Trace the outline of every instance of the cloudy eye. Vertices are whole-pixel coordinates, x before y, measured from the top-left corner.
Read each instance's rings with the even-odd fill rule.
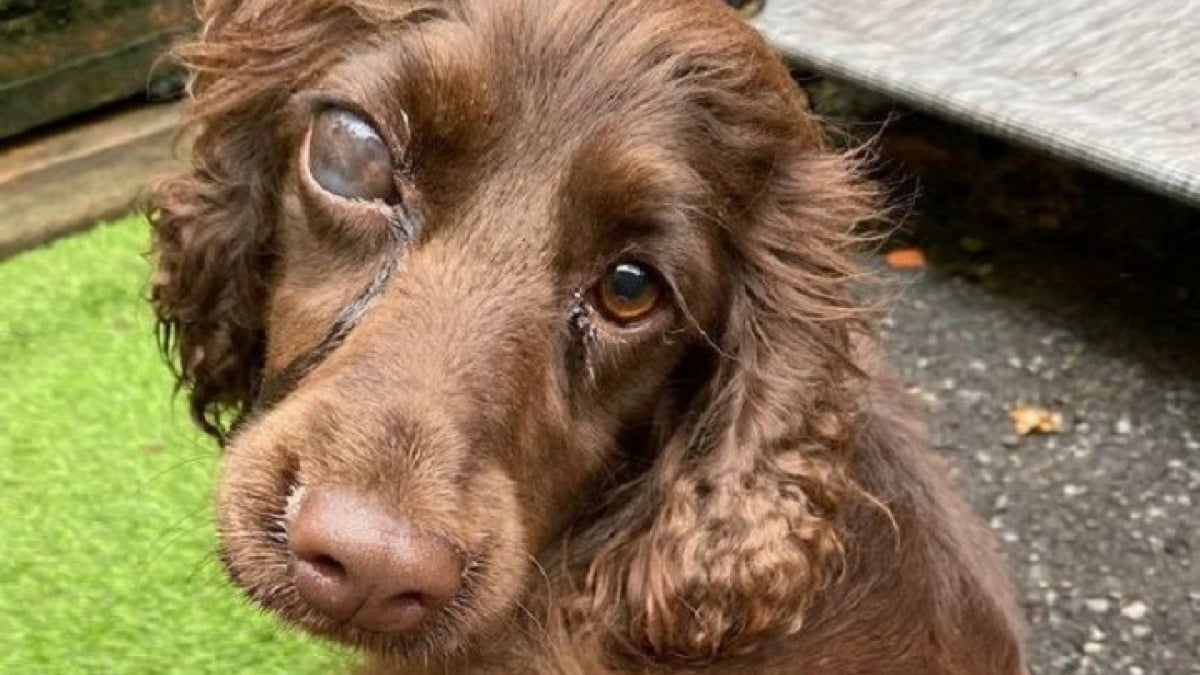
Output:
[[[345,110],[330,108],[318,114],[311,127],[308,148],[308,166],[311,176],[320,187],[333,194],[348,199],[375,201],[391,201],[395,196],[394,167],[393,157],[386,144],[374,127],[357,115]]]
[[[601,282],[597,294],[598,309],[608,318],[615,322],[625,324],[633,323],[647,317],[658,306],[663,294],[661,286],[655,273],[647,267],[636,263],[626,263],[616,264],[608,270]]]

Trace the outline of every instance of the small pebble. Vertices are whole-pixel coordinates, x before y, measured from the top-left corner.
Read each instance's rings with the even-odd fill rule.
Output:
[[[1070,484],[1064,486],[1063,493],[1067,498],[1074,498],[1086,494],[1088,490],[1086,486],[1082,486]]]
[[[1148,611],[1148,607],[1141,601],[1136,601],[1122,608],[1121,615],[1126,618],[1135,621],[1143,619],[1146,615]]]
[[[1089,611],[1100,614],[1105,613],[1110,609],[1110,602],[1105,598],[1093,598],[1087,600],[1085,604]]]

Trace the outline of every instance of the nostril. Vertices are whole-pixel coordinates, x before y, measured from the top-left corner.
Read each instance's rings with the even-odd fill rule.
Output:
[[[407,592],[394,595],[387,599],[385,604],[390,611],[409,612],[427,610],[429,604],[428,599],[422,594],[418,592]]]
[[[336,559],[329,555],[325,554],[319,554],[302,559],[309,564],[317,574],[332,580],[344,580],[347,575],[346,569],[344,565]]]
[[[440,605],[436,599],[417,591],[407,591],[379,597],[366,602],[355,618],[356,623],[369,630],[384,632],[403,632],[411,630],[422,624]]]

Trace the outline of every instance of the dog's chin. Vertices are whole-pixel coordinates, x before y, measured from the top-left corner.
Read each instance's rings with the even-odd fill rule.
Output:
[[[284,621],[310,634],[351,648],[356,651],[391,661],[404,662],[424,662],[446,660],[465,652],[471,642],[462,627],[448,615],[444,614],[412,634],[392,634],[369,631],[328,617],[305,606],[291,607],[285,610],[274,609],[275,613]]]

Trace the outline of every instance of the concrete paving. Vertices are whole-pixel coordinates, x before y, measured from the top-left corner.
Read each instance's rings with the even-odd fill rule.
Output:
[[[904,378],[928,406],[935,446],[953,460],[971,501],[1005,543],[1031,627],[1029,646],[1036,674],[1193,675],[1200,673],[1200,330],[1200,212],[918,116],[901,114],[884,136],[885,158],[912,178],[893,183],[901,194],[918,194],[892,246],[918,246],[930,259],[924,271],[885,271],[894,306],[883,323],[887,344]],[[1061,434],[1018,437],[1009,416],[1009,405],[1038,405],[1064,416]]]

